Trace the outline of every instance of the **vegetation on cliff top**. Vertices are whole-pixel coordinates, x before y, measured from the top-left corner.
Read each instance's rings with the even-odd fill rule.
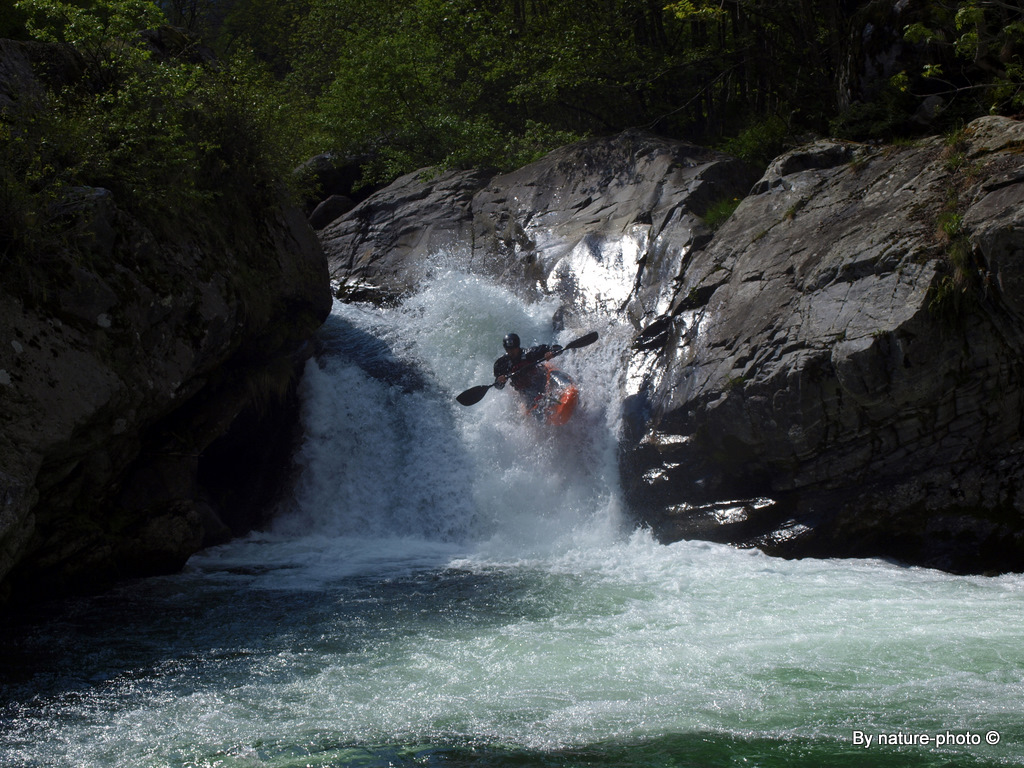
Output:
[[[752,161],[765,163],[791,140],[812,133],[881,141],[914,133],[939,133],[989,111],[1010,114],[1024,109],[1024,8],[996,0],[953,0],[912,3],[833,0],[453,0],[163,0],[172,23],[186,25],[219,50],[251,50],[288,86],[312,149],[368,157],[374,181],[430,164],[514,167],[573,137],[612,134],[635,127],[724,149]]]
[[[164,26],[163,11],[147,0],[101,0],[78,4],[47,0],[24,0],[16,4],[25,33],[64,55],[58,72],[47,55],[35,67],[50,87],[43,93],[17,93],[0,115],[0,272],[26,265],[52,248],[73,243],[98,189],[109,190],[118,206],[162,233],[186,230],[199,213],[233,212],[274,198],[266,193],[289,179],[294,157],[281,149],[294,143],[288,133],[296,122],[280,118],[280,101],[274,93],[282,87],[257,60],[238,55],[217,61],[179,32]]]
[[[226,189],[273,186],[304,158],[325,150],[362,160],[366,182],[382,182],[425,165],[514,167],[574,138],[636,127],[721,148],[751,161],[765,163],[795,137],[817,132],[859,139],[889,139],[917,132],[938,132],[981,114],[1024,110],[1024,10],[1013,4],[982,0],[919,3],[897,12],[893,3],[828,0],[616,0],[612,2],[525,0],[22,0],[0,18],[1,34],[59,45],[80,63],[80,76],[55,86],[42,102],[19,101],[0,114],[0,256],[43,236],[41,228],[65,190],[87,186],[109,188],[122,206],[155,220],[226,202]]]

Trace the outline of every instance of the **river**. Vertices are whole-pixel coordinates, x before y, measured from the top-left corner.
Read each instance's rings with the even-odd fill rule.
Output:
[[[46,615],[8,627],[0,641],[0,766],[183,768],[337,766],[973,766],[1024,765],[1024,577],[961,577],[877,560],[783,560],[702,541],[663,545],[631,525],[621,505],[616,456],[623,353],[632,332],[597,314],[584,326],[554,334],[549,303],[526,304],[484,279],[441,267],[420,293],[392,309],[338,304],[320,334],[321,352],[308,366],[302,384],[304,440],[296,459],[294,487],[270,530],[197,554],[179,575],[128,582],[104,594],[48,605]],[[453,396],[474,384],[488,383],[503,333],[515,329],[527,342],[564,342],[593,328],[602,334],[598,344],[567,353],[557,362],[583,385],[579,411],[565,427],[545,427],[522,419],[511,390],[491,390],[477,406],[461,407]]]

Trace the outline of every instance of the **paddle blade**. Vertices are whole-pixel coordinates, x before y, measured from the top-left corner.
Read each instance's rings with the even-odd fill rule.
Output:
[[[593,331],[565,345],[562,349],[563,352],[573,349],[584,347],[594,343],[598,340],[598,331]]]
[[[492,385],[479,385],[466,390],[457,396],[457,401],[464,406],[470,406],[475,404],[482,400]]]

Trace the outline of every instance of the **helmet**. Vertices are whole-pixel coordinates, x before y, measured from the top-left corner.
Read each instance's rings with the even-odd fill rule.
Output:
[[[507,351],[514,349],[520,348],[520,339],[518,335],[514,333],[508,333],[503,340],[503,348]]]

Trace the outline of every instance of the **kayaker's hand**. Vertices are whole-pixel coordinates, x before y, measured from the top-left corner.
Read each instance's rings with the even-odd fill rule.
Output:
[[[503,375],[504,376],[499,376],[495,379],[494,386],[497,389],[501,389],[504,387],[508,377]]]

